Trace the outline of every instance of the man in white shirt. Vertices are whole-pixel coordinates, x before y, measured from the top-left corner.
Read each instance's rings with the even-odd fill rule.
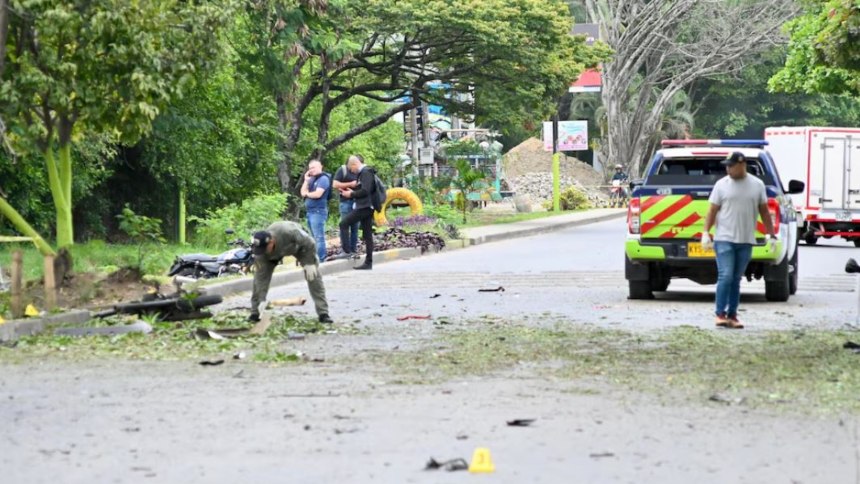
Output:
[[[739,329],[744,327],[737,317],[737,312],[740,296],[740,283],[752,255],[752,248],[755,243],[755,238],[757,215],[761,216],[762,222],[767,232],[770,243],[775,243],[776,237],[772,220],[768,210],[766,190],[763,182],[755,176],[748,175],[746,160],[741,152],[732,152],[722,163],[726,168],[727,176],[717,181],[709,197],[710,207],[705,220],[702,238],[702,248],[709,249],[713,244],[718,271],[718,278],[716,292],[716,326]],[[710,230],[716,223],[716,230],[712,239]]]

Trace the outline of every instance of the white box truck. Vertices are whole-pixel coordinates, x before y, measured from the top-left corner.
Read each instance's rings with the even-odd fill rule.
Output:
[[[818,127],[773,127],[765,129],[765,138],[769,143],[766,149],[771,153],[782,180],[797,179],[805,182],[805,191],[791,196],[798,215],[798,227],[800,237],[808,244],[815,244],[819,238],[842,237],[853,242],[856,247],[860,247],[860,128]]]

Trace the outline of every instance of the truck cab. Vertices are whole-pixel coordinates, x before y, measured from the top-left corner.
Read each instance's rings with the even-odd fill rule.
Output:
[[[700,243],[706,215],[710,206],[708,199],[716,181],[727,175],[725,168],[721,163],[732,151],[740,151],[746,157],[748,176],[756,176],[764,182],[768,199],[767,203],[778,237],[776,249],[772,250],[764,243],[765,229],[759,217],[753,255],[746,271],[747,280],[764,278],[767,300],[785,301],[796,292],[798,279],[797,216],[789,194],[803,192],[803,183],[793,179],[785,190],[772,158],[764,148],[768,142],[761,140],[664,140],[645,169],[644,179],[633,183],[627,219],[627,237],[625,251],[625,275],[629,285],[629,298],[634,299],[650,299],[654,292],[666,291],[673,278],[686,278],[701,284],[715,284],[718,278],[714,250],[703,251]]]

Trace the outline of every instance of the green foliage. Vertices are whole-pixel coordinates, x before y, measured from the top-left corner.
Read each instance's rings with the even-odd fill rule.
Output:
[[[860,92],[860,36],[858,28],[860,21],[860,7],[852,0],[831,0],[824,2],[806,2],[807,12],[785,24],[784,29],[790,36],[787,58],[784,67],[769,80],[769,87],[772,91],[783,92],[829,93],[838,94],[846,93],[856,95]]]
[[[38,0],[20,0],[13,3],[4,73],[0,79],[0,115],[8,124],[8,140],[22,153],[42,153],[56,213],[57,245],[65,246],[73,244],[72,207],[73,164],[70,148],[85,136],[107,136],[128,142],[133,141],[149,130],[151,122],[163,107],[188,89],[195,73],[205,69],[218,52],[217,34],[221,25],[230,20],[232,7],[229,2],[200,5],[164,0],[145,2],[129,2],[122,0],[98,0],[90,2],[49,2]]]
[[[159,219],[136,214],[127,204],[123,209],[121,213],[116,216],[119,221],[119,228],[130,237],[131,240],[137,243],[138,247],[138,258],[136,268],[142,270],[144,261],[143,252],[143,245],[148,242],[165,243],[166,241],[162,234],[161,225],[162,221]]]
[[[576,210],[590,208],[590,203],[587,194],[582,190],[575,186],[570,186],[561,192],[560,197],[560,210]]]
[[[245,200],[239,204],[231,204],[207,213],[206,218],[194,217],[189,217],[189,221],[197,223],[196,240],[202,245],[218,248],[223,247],[229,238],[224,232],[228,229],[232,229],[241,237],[249,237],[254,231],[263,229],[280,218],[286,206],[287,196],[281,193],[259,195]]]
[[[459,158],[461,159],[449,160],[449,164],[456,169],[456,175],[452,182],[453,186],[457,188],[458,191],[455,202],[462,212],[462,222],[466,223],[467,212],[469,204],[466,198],[467,194],[480,182],[486,178],[483,172],[472,167],[468,159]]]
[[[694,137],[724,137],[757,138],[762,136],[765,128],[772,126],[802,126],[806,125],[843,126],[856,126],[860,121],[860,100],[848,95],[823,94],[814,92],[776,93],[768,91],[768,80],[784,67],[785,55],[781,49],[775,49],[749,60],[745,69],[735,77],[722,76],[711,80],[700,81],[693,92],[693,104],[697,109]]]

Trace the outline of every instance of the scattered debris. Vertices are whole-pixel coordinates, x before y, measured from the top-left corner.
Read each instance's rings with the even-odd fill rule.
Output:
[[[240,360],[245,359],[246,357],[246,353],[243,351],[239,351],[233,355],[233,359]]]
[[[442,295],[438,293],[437,293],[429,297],[431,298],[431,299],[440,297]]]
[[[457,440],[466,440],[469,438],[467,434],[458,434],[456,437]]]
[[[138,320],[133,323],[128,325],[122,325],[98,327],[80,327],[58,328],[54,331],[54,335],[81,336],[104,335],[116,335],[134,333],[150,334],[153,330],[152,326],[142,320]]]
[[[306,304],[306,298],[302,297],[294,297],[292,298],[273,300],[269,302],[269,307],[275,307],[298,306]]]
[[[850,341],[846,341],[843,346],[844,349],[848,349],[855,353],[856,353],[860,354],[860,344]]]
[[[610,452],[601,452],[599,453],[593,453],[589,454],[589,457],[594,458],[599,458],[614,457],[614,453]]]
[[[202,366],[217,366],[222,364],[226,361],[223,359],[220,359],[216,360],[205,360],[198,363]]]
[[[709,397],[710,401],[727,404],[728,405],[736,404],[740,404],[744,402],[746,398],[740,397],[730,397],[725,395],[719,394],[714,394]]]
[[[500,286],[499,286],[496,288],[487,289],[483,288],[478,290],[478,292],[503,292],[505,291],[504,287]]]
[[[506,422],[508,426],[526,427],[531,425],[531,424],[535,422],[536,419],[515,419]]]
[[[424,320],[431,319],[431,315],[421,315],[409,314],[411,315],[406,315],[395,318],[399,321],[402,321],[412,319],[419,319]]]
[[[305,339],[305,335],[304,333],[294,332],[290,331],[289,333],[288,331],[288,339],[291,340],[303,340]]]
[[[465,459],[461,458],[450,459],[450,460],[440,462],[431,457],[425,466],[424,470],[437,470],[441,468],[445,469],[447,471],[454,471],[467,470],[469,466]]]

